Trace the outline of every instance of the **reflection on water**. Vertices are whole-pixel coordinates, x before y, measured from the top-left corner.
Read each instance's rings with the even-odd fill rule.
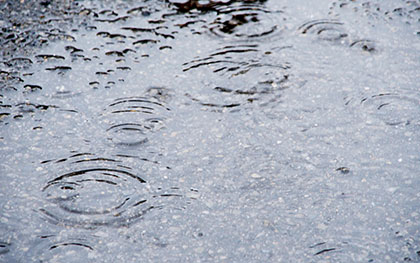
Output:
[[[420,257],[418,230],[420,219],[418,170],[420,159],[418,155],[420,117],[418,30],[420,14],[418,1],[355,1],[347,0],[327,1],[221,0],[199,1],[193,0],[100,1],[0,1],[0,43],[3,47],[0,64],[0,262],[140,262],[144,261],[285,262],[383,262],[418,261]]]

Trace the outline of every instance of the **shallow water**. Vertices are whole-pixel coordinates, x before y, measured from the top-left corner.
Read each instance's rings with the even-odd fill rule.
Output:
[[[420,3],[416,1],[319,1],[315,4],[304,1],[224,1],[192,2],[172,1],[82,1],[68,14],[45,16],[35,28],[33,47],[23,49],[18,37],[2,34],[10,54],[3,52],[0,76],[0,262],[176,262],[180,261],[235,262],[420,262],[420,154],[420,70]]]

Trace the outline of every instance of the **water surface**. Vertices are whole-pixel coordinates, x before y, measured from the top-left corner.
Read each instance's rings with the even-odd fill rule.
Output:
[[[179,262],[396,262],[420,260],[419,207],[420,86],[419,1],[319,1],[315,4],[304,1],[131,1],[79,1],[56,6],[45,2],[39,9],[45,15],[16,26],[16,17],[24,15],[19,6],[7,6],[16,12],[3,15],[1,38],[5,47],[0,65],[0,260],[7,262]]]

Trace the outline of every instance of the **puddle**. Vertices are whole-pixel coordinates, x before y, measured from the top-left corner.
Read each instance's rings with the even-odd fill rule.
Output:
[[[0,42],[2,47],[0,63],[0,261],[11,262],[39,261],[44,262],[106,262],[173,261],[310,262],[314,261],[383,262],[418,261],[420,257],[418,230],[420,220],[418,188],[420,104],[419,87],[419,3],[415,1],[319,1],[315,4],[300,0],[292,3],[271,0],[225,1],[162,0],[158,1],[87,1],[51,1],[1,1]]]

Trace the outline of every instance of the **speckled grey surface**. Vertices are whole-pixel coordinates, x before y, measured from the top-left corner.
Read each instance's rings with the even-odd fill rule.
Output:
[[[9,5],[2,14],[2,52],[0,81],[0,262],[391,262],[420,262],[420,32],[420,2],[403,0],[375,1],[211,1],[207,4],[184,1],[121,1],[44,1],[28,13],[21,13],[27,6]],[[20,25],[15,22],[29,13]],[[34,2],[22,1],[21,5],[30,5]]]

